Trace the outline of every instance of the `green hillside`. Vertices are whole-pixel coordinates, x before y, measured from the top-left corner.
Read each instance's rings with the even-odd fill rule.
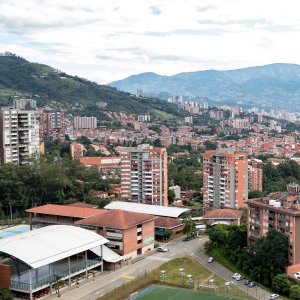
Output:
[[[108,102],[108,106],[104,109],[108,111],[134,113],[138,114],[150,112],[156,110],[164,112],[176,117],[182,116],[175,105],[156,99],[138,98],[127,93],[119,91],[114,88],[98,84],[76,76],[71,76],[60,71],[39,63],[32,63],[20,57],[11,54],[0,56],[0,106],[12,104],[13,99],[20,97],[31,97],[37,101],[38,107],[53,101],[59,102],[65,108],[74,115],[95,115],[99,117],[104,116],[103,111],[96,106],[96,102],[101,101]]]

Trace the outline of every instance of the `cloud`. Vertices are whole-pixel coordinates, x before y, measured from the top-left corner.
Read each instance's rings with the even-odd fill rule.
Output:
[[[134,0],[130,1],[112,0],[108,1],[84,0],[60,1],[62,0],[0,0],[0,50],[14,52],[30,60],[48,64],[63,71],[103,83],[107,83],[137,73],[151,71],[156,73],[169,75],[181,72],[209,69],[230,69],[276,62],[285,62],[300,63],[299,53],[300,49],[299,35],[300,27],[300,20],[298,16],[298,0],[223,0],[202,0],[200,5],[198,0]]]

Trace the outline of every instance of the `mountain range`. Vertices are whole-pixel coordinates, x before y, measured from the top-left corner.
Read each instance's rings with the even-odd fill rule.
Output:
[[[142,73],[137,75],[133,75],[125,79],[112,82],[109,85],[123,91],[133,93],[138,89],[142,89],[145,95],[149,95],[165,99],[169,96],[174,95],[182,95],[187,99],[198,99],[202,97],[207,98],[214,103],[224,103],[237,104],[244,107],[255,106],[268,109],[275,108],[294,110],[300,111],[300,66],[295,64],[289,64],[280,63],[267,65],[226,71],[208,70],[204,71],[180,73],[172,76],[164,76],[153,73]]]
[[[65,109],[73,115],[78,115],[95,116],[99,118],[108,118],[104,111],[121,112],[136,114],[150,113],[154,115],[160,115],[164,114],[171,118],[183,115],[175,105],[159,99],[139,98],[125,92],[119,91],[115,88],[105,85],[101,85],[79,77],[70,75],[44,64],[33,63],[11,53],[0,54],[0,106],[12,105],[13,99],[22,98],[31,98],[37,101],[38,106],[47,105],[59,106]],[[107,106],[101,109],[95,104],[98,102],[106,102]]]

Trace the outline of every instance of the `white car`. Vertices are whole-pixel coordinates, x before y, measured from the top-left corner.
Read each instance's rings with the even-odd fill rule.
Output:
[[[239,275],[235,277],[235,280],[239,281],[245,278],[244,277],[244,276],[240,274],[237,274]]]
[[[168,248],[164,247],[158,247],[157,250],[159,252],[168,252]]]
[[[213,257],[209,257],[207,261],[208,263],[212,263],[214,260],[214,258]]]
[[[271,294],[270,296],[270,300],[274,300],[279,298],[280,296],[277,294]]]
[[[294,278],[299,279],[300,279],[300,272],[296,272],[293,276]]]
[[[233,279],[235,279],[241,274],[237,273],[234,273],[232,276]]]

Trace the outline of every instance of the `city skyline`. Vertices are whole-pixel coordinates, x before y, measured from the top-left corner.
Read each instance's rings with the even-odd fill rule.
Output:
[[[117,0],[108,2],[88,1],[74,1],[67,3],[31,0],[24,2],[12,0],[0,3],[0,21],[1,50],[15,53],[31,61],[38,61],[72,74],[102,83],[106,83],[144,72],[154,72],[164,75],[172,75],[176,73],[209,69],[225,70],[274,63],[300,63],[298,56],[300,45],[297,38],[300,26],[297,14],[299,4],[294,0],[284,1],[248,1],[244,0],[208,1],[139,1],[122,2]]]

